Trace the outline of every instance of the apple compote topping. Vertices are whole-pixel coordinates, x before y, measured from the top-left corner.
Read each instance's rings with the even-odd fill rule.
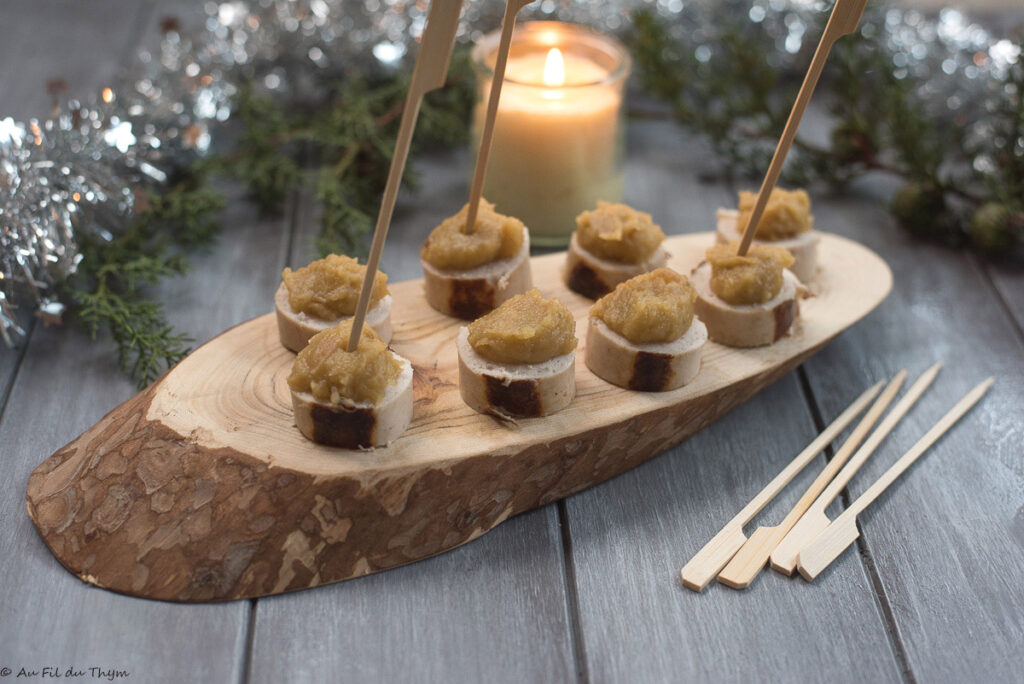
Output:
[[[298,354],[287,382],[293,391],[311,393],[318,401],[338,404],[344,401],[377,404],[383,397],[388,386],[396,381],[402,371],[402,365],[376,333],[369,326],[364,326],[355,352],[347,352],[352,323],[351,318],[336,326],[320,332],[313,336],[306,347]]]
[[[811,203],[808,193],[802,189],[790,191],[779,188],[773,188],[755,234],[758,240],[772,241],[790,238],[813,229],[813,217],[810,212]],[[756,204],[757,192],[740,191],[739,195],[737,229],[744,231]]]
[[[299,312],[324,320],[331,320],[354,314],[366,269],[366,265],[359,265],[356,259],[347,256],[331,254],[295,271],[285,268],[282,275],[284,283],[289,293],[289,304],[293,311]],[[386,274],[376,271],[369,306],[374,307],[388,293]]]
[[[752,244],[746,256],[737,256],[738,243],[732,242],[717,244],[706,251],[706,257],[711,266],[710,286],[715,295],[731,305],[748,305],[765,303],[779,294],[783,283],[783,270],[794,263],[794,259],[790,252],[783,247]]]
[[[665,235],[657,224],[653,223],[651,215],[622,204],[599,201],[597,209],[583,212],[576,218],[577,228],[576,234],[579,245],[592,254],[600,258],[622,263],[635,264],[641,263],[648,259],[665,239]]]
[[[604,322],[608,327],[634,344],[668,343],[676,340],[688,330],[693,320],[696,292],[687,278],[668,268],[660,268],[654,271],[637,276],[618,285],[615,290],[597,301],[591,309],[591,314]]]
[[[466,270],[516,256],[522,247],[524,236],[524,224],[517,219],[494,212],[494,205],[481,199],[474,230],[468,234],[465,230],[468,210],[468,204],[455,215],[446,219],[432,231],[421,249],[421,258],[436,268],[447,270]]]
[[[468,325],[468,342],[476,352],[490,361],[511,364],[524,364],[541,363],[574,350],[577,344],[574,319],[570,311],[557,299],[544,299],[536,288],[526,293],[514,296],[496,309]]]

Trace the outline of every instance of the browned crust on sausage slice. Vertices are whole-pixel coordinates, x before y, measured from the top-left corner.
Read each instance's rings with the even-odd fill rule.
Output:
[[[500,415],[515,418],[537,417],[543,415],[543,406],[539,392],[538,383],[533,380],[515,380],[506,382],[494,376],[484,375],[486,397],[491,409]]]
[[[799,302],[795,299],[787,299],[772,309],[775,325],[775,333],[773,342],[781,338],[789,331],[797,316],[799,309]]]
[[[377,421],[374,410],[370,408],[348,408],[341,406],[330,406],[319,404],[312,404],[310,414],[310,425],[311,439],[318,444],[351,449],[372,446]]]
[[[466,320],[474,320],[496,308],[498,296],[496,290],[488,280],[481,278],[452,280],[445,313]]]
[[[588,298],[596,300],[602,297],[613,289],[600,279],[594,270],[582,261],[577,261],[570,266],[568,270],[567,284],[570,289]]]
[[[673,356],[668,354],[639,351],[636,355],[633,367],[632,376],[628,384],[630,389],[641,391],[662,391],[668,387],[673,375],[671,364]]]
[[[310,440],[322,445],[351,449],[362,449],[385,445],[398,438],[405,430],[411,421],[413,410],[413,371],[409,361],[395,354],[404,366],[395,385],[389,387],[382,400],[377,405],[361,404],[336,404],[319,401],[309,392],[291,392],[295,423],[300,432]]]

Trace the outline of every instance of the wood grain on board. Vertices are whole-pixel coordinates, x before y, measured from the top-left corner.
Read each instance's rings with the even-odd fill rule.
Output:
[[[511,516],[566,496],[631,468],[696,432],[754,394],[873,309],[887,294],[891,277],[883,261],[855,243],[824,234],[820,246],[820,293],[803,303],[804,315],[789,336],[766,348],[735,350],[711,343],[704,348],[702,373],[686,387],[666,393],[636,393],[611,386],[577,363],[577,399],[560,413],[511,426],[469,409],[460,398],[454,339],[462,323],[424,305],[421,280],[392,284],[394,337],[390,346],[413,363],[416,409],[412,425],[391,445],[369,451],[334,449],[312,444],[295,430],[287,381],[295,355],[280,346],[275,318],[271,313],[231,329],[194,352],[157,383],[116,410],[38,467],[28,484],[29,511],[51,549],[75,574],[99,586],[143,597],[183,601],[239,598],[281,593],[355,577],[427,557],[474,539]],[[568,291],[561,279],[564,253],[533,258],[534,283],[546,294],[565,302],[583,327],[591,301]],[[712,236],[708,233],[666,239],[671,266],[685,273],[698,264]]]

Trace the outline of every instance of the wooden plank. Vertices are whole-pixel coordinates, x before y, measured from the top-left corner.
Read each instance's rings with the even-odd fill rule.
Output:
[[[443,555],[371,577],[310,591],[260,600],[256,616],[250,671],[253,682],[275,682],[290,679],[324,680],[372,679],[378,681],[564,681],[574,672],[563,563],[556,508],[552,505],[510,520],[478,540]],[[381,267],[394,282],[423,276],[417,252],[430,230],[465,203],[470,160],[464,149],[433,154],[411,166],[422,184],[418,192],[402,192]],[[315,257],[312,241],[319,228],[319,212],[308,191],[297,207],[297,225],[290,264],[297,268]]]
[[[230,681],[242,678],[250,605],[242,603],[188,607],[140,601],[93,589],[75,580],[58,564],[39,539],[24,511],[24,486],[29,472],[47,452],[60,446],[136,390],[115,366],[108,343],[93,344],[72,329],[39,328],[34,334],[0,426],[5,468],[0,498],[0,519],[12,521],[0,540],[0,557],[8,589],[0,599],[0,660],[6,666],[32,668],[57,663],[63,666],[127,669],[132,678],[153,682]],[[4,63],[33,64],[33,72],[5,70],[4,74],[22,74],[13,88],[3,90],[3,102],[15,101],[19,116],[45,114],[46,98],[30,94],[45,78],[66,67],[75,94],[107,83],[138,38],[139,23],[126,14],[124,4],[112,1],[72,7],[64,3],[22,3],[19,22],[7,23],[19,57]],[[270,271],[279,269],[287,241],[286,224],[257,220],[252,209],[242,205],[225,215],[226,234],[210,253],[196,259],[196,272],[167,286],[157,295],[167,299],[169,318],[197,339],[206,339],[230,324],[268,310],[275,278],[260,289],[260,263],[274,263]],[[151,8],[148,4],[137,11],[149,18]],[[227,287],[228,283],[248,283],[251,288]],[[38,41],[41,34],[61,38]]]
[[[1007,264],[995,264],[987,263],[982,266],[990,278],[1008,310],[1015,321],[1018,330],[1024,337],[1024,294],[1024,270],[1019,265],[1015,268]]]
[[[452,552],[396,570],[311,591],[259,600],[252,653],[251,676],[255,683],[288,681],[551,682],[570,680],[573,670],[557,519],[551,506],[512,519],[485,537]]]
[[[86,7],[70,8],[59,0],[12,0],[4,3],[4,17],[17,17],[16,21],[0,21],[0,63],[10,67],[0,70],[0,118],[11,117],[18,121],[48,117],[51,107],[51,98],[46,92],[47,79],[63,79],[74,94],[85,96],[112,82],[123,57],[138,41],[137,32],[130,30],[149,15],[150,8],[144,4],[129,7],[116,0],[101,0]],[[24,348],[9,349],[0,341],[0,416],[12,385]],[[22,310],[20,317],[21,325],[30,334],[35,322],[30,310]],[[97,53],[96,44],[104,45],[105,49]]]
[[[110,408],[134,394],[134,387],[115,366],[109,344],[90,344],[75,330],[39,328],[34,336],[0,428],[0,441],[4,446],[6,480],[0,494],[2,517],[16,522],[15,532],[0,539],[0,554],[10,586],[19,588],[0,597],[0,615],[19,615],[17,620],[0,620],[0,649],[5,661],[78,663],[103,662],[158,682],[229,681],[241,676],[248,630],[249,604],[243,602],[197,606],[186,606],[139,601],[90,588],[71,577],[45,549],[24,512],[24,485],[29,473],[44,456],[99,419]],[[166,284],[159,296],[169,303],[168,314],[182,330],[201,340],[268,309],[288,238],[285,222],[258,220],[252,206],[234,201],[224,216],[225,233],[213,249],[198,260],[197,269],[186,278]],[[182,661],[181,652],[195,654]]]
[[[154,682],[227,681],[236,676],[245,638],[246,604],[230,604],[189,607],[140,601],[89,587],[64,570],[40,540],[25,511],[24,490],[29,473],[44,456],[99,419],[105,411],[133,394],[134,388],[111,360],[108,346],[91,344],[76,330],[37,329],[21,369],[0,427],[4,464],[0,497],[0,519],[5,521],[4,535],[0,535],[0,564],[8,590],[0,594],[0,657],[9,667],[61,664],[65,667],[98,665],[129,671],[141,679]],[[184,651],[195,655],[187,659],[180,658]]]
[[[149,16],[151,3],[125,3],[118,0],[98,0],[86,4],[70,4],[61,0],[5,0],[3,8],[5,21],[0,22],[0,59],[5,66],[0,75],[0,118],[9,116],[17,120],[49,117],[52,99],[46,92],[48,80],[55,79],[65,82],[69,90],[65,95],[85,99],[104,86],[112,84],[121,65],[139,42],[139,28]]]
[[[860,240],[889,258],[897,283],[887,303],[806,365],[814,393],[826,413],[836,410],[846,388],[908,365],[914,373],[938,358],[949,364],[930,392],[861,471],[848,490],[857,497],[973,385],[991,374],[997,382],[981,403],[859,519],[865,547],[872,559],[908,666],[918,681],[1015,681],[1024,665],[1024,625],[1018,617],[1024,604],[1024,472],[1019,455],[1024,429],[1019,412],[1024,398],[1024,345],[985,279],[967,257],[955,251],[914,241],[896,228],[882,206],[869,196],[850,195],[815,204],[816,224]],[[815,582],[830,592],[845,583],[842,575],[861,562],[856,552],[847,552]]]
[[[847,563],[836,582],[824,588],[766,571],[750,589],[740,592],[713,583],[701,595],[682,589],[678,569],[816,434],[794,375],[790,374],[752,401],[672,451],[617,479],[567,500],[587,670],[594,681],[693,681],[740,682],[763,681],[899,681],[899,673],[868,578],[858,563]],[[825,460],[818,458],[756,521],[777,521],[807,487]]]
[[[866,572],[854,562],[843,569],[842,582],[825,590],[767,572],[744,593],[714,585],[698,595],[682,589],[678,569],[817,434],[795,375],[790,373],[745,406],[650,463],[567,501],[586,671],[594,681],[756,681],[899,680],[899,672]],[[712,225],[715,208],[735,203],[735,195],[721,184],[703,185],[696,178],[706,170],[709,153],[668,124],[647,124],[631,126],[631,154],[627,171],[627,199],[653,214],[669,232],[706,230]],[[816,475],[825,460],[820,456],[752,524],[778,522]],[[847,404],[872,382],[847,386],[841,398]]]
[[[261,219],[240,188],[224,186],[226,207],[220,220],[224,230],[211,250],[196,250],[190,256],[191,270],[184,277],[165,281],[154,296],[167,304],[168,319],[176,329],[189,335],[197,346],[233,326],[273,310],[273,295],[279,285],[290,239],[293,199],[289,202],[280,218]]]

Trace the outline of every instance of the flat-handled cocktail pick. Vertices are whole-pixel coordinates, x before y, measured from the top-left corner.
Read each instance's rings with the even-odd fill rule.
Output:
[[[368,306],[372,287],[391,220],[416,123],[424,95],[443,86],[446,80],[463,0],[432,0],[403,110],[390,167],[376,224],[365,275],[353,320],[348,346],[348,351],[356,351]]]
[[[786,157],[794,139],[801,119],[808,104],[833,44],[840,37],[854,32],[859,24],[867,0],[837,0],[816,50],[811,63],[786,124],[757,197],[753,211],[745,228],[738,252],[741,256],[746,254],[754,235],[772,190],[776,184]]]
[[[699,592],[715,577],[747,539],[742,528],[767,505],[798,474],[866,408],[882,388],[883,383],[879,382],[861,395],[830,425],[799,454],[703,547],[681,570],[682,583],[686,588]]]
[[[799,554],[797,566],[801,575],[808,581],[813,580],[859,537],[856,521],[856,517],[905,471],[950,428],[979,401],[995,379],[989,378],[973,389],[903,456],[865,492],[859,497],[822,532],[811,541]]]
[[[781,523],[775,526],[763,526],[756,529],[718,576],[719,582],[735,589],[745,589],[765,566],[772,551],[832,479],[861,442],[894,398],[906,377],[904,369],[893,378],[857,427],[785,517]]]
[[[485,116],[472,183],[464,232],[472,233],[474,229],[483,187],[497,113],[515,21],[519,11],[533,0],[507,0],[495,61],[494,70]]]
[[[796,566],[798,554],[809,542],[831,523],[825,512],[827,508],[849,482],[864,463],[872,454],[933,380],[942,364],[936,364],[923,374],[879,426],[860,450],[856,453],[777,546],[771,554],[770,564],[773,569],[791,576]]]

